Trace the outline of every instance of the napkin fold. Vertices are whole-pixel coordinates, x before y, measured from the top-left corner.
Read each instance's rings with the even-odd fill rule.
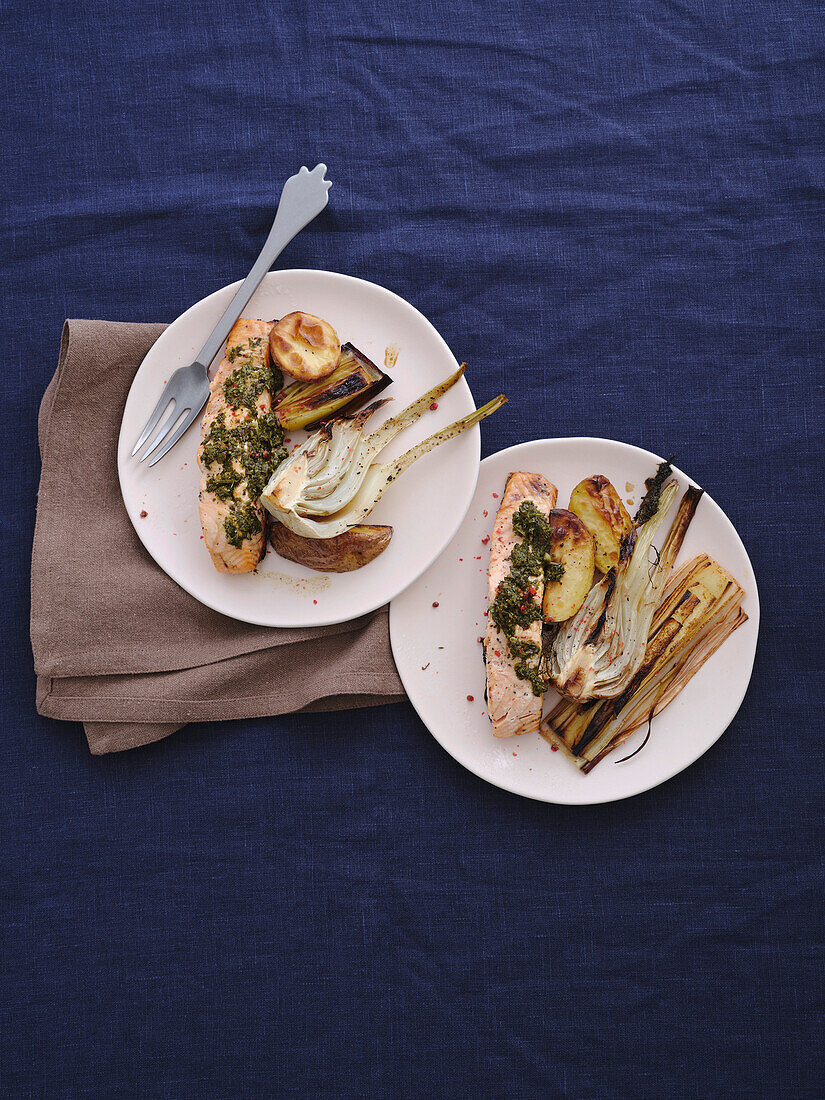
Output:
[[[260,717],[302,710],[328,711],[397,701],[405,696],[390,652],[387,609],[332,627],[275,629],[239,623],[199,604],[164,573],[147,554],[133,528],[121,499],[117,471],[117,442],[125,399],[140,363],[165,326],[70,319],[64,324],[58,367],[41,403],[38,428],[42,464],[32,560],[31,597],[31,636],[37,680],[37,709],[44,716],[83,723],[91,752],[99,755],[143,745],[164,738],[191,721]]]

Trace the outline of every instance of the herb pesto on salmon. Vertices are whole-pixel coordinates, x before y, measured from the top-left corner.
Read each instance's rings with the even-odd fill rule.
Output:
[[[489,579],[489,610],[484,652],[487,677],[487,705],[495,736],[506,737],[532,732],[538,729],[541,717],[542,695],[547,686],[539,672],[542,637],[542,599],[545,581],[545,568],[552,569],[552,563],[546,561],[547,518],[556,501],[557,489],[539,473],[513,472],[508,477],[491,536]]]
[[[541,648],[540,643],[523,640],[523,631],[534,623],[542,621],[541,594],[547,580],[559,580],[564,573],[564,566],[551,560],[552,532],[548,519],[530,499],[520,504],[512,519],[513,533],[522,540],[516,543],[511,552],[509,573],[500,583],[489,609],[489,616],[502,633],[506,636],[510,653],[516,660],[515,669],[517,677],[530,681],[535,695],[542,695],[547,689],[547,681],[540,675],[538,665]]]
[[[202,471],[199,489],[199,511],[205,544],[217,569],[222,572],[240,573],[254,571],[265,550],[265,513],[259,502],[261,491],[273,472],[287,455],[283,428],[278,417],[272,410],[273,395],[284,385],[281,372],[271,364],[268,339],[271,323],[259,320],[240,319],[229,334],[224,357],[210,383],[210,396],[201,425],[202,440],[198,453],[198,461]]]

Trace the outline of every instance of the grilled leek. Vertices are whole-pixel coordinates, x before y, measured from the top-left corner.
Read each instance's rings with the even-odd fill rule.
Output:
[[[391,383],[392,379],[350,343],[345,343],[341,349],[340,360],[334,371],[322,379],[312,382],[295,381],[279,393],[275,405],[275,411],[285,431],[314,428],[322,421],[375,397]]]
[[[744,591],[733,577],[707,555],[699,555],[678,569],[669,579],[651,625],[643,663],[624,692],[616,698],[582,703],[563,699],[543,722],[540,731],[545,740],[566,753],[585,774],[669,704],[680,692],[702,665],[748,617],[741,607]]]

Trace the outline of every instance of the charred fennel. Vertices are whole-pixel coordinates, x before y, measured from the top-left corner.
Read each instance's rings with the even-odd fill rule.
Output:
[[[544,738],[565,752],[586,773],[642,726],[651,722],[679,693],[703,664],[748,617],[741,607],[744,591],[731,575],[706,555],[700,555],[685,564],[671,576],[653,620],[643,663],[624,692],[616,698],[579,703],[563,699],[545,720],[540,731]]]
[[[637,528],[623,543],[619,563],[592,589],[578,613],[561,628],[551,650],[548,670],[553,683],[563,695],[581,702],[597,698],[614,698],[624,691],[643,662],[650,628],[662,592],[702,493],[701,489],[692,487],[687,490],[661,552],[653,563],[649,559],[655,533],[661,525],[676,495],[678,485],[672,480],[663,487],[656,486],[655,510],[650,519]]]
[[[660,463],[654,476],[645,480],[646,492],[634,517],[636,525],[642,525],[654,516],[659,505],[661,492],[672,472],[672,463],[675,456],[671,455],[669,458]]]
[[[371,512],[387,487],[418,459],[439,445],[459,435],[497,410],[508,399],[502,394],[482,407],[429,437],[394,460],[381,463],[373,461],[398,433],[415,422],[460,379],[467,366],[463,364],[457,371],[370,434],[363,432],[367,419],[386,402],[377,402],[353,416],[338,418],[324,425],[278,467],[261,495],[261,502],[277,520],[296,534],[309,538],[328,538],[337,536],[363,521]]]

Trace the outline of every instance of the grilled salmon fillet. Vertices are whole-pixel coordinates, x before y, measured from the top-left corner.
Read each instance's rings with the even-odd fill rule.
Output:
[[[515,660],[510,652],[506,637],[489,617],[484,645],[487,681],[486,692],[488,711],[493,727],[494,737],[511,737],[539,730],[543,697],[534,695],[531,683],[516,676]],[[521,541],[513,529],[513,517],[522,503],[530,500],[545,517],[554,508],[557,497],[557,488],[540,474],[525,472],[511,472],[508,477],[494,525],[490,543],[489,600],[491,605],[499,586],[510,572],[510,559],[514,546]],[[542,622],[540,618],[520,631],[517,640],[533,642],[540,647],[542,638]],[[543,581],[536,586],[535,601],[540,611],[543,592]]]
[[[213,492],[207,491],[207,476],[202,476],[199,485],[199,512],[205,545],[217,570],[226,573],[245,573],[254,571],[263,556],[265,548],[266,516],[261,505],[254,505],[254,513],[260,526],[260,532],[242,540],[239,547],[229,541],[226,528],[226,519],[232,520],[232,505],[219,499]]]
[[[202,441],[198,451],[198,461],[203,474],[199,486],[199,511],[205,545],[218,572],[241,573],[253,571],[266,551],[266,513],[258,501],[262,472],[276,454],[284,435],[277,426],[267,425],[268,438],[263,439],[258,429],[272,409],[272,394],[277,385],[270,358],[268,339],[272,323],[242,318],[236,322],[228,337],[224,356],[210,384],[210,395],[201,424]],[[255,477],[250,487],[249,471],[254,469]]]

